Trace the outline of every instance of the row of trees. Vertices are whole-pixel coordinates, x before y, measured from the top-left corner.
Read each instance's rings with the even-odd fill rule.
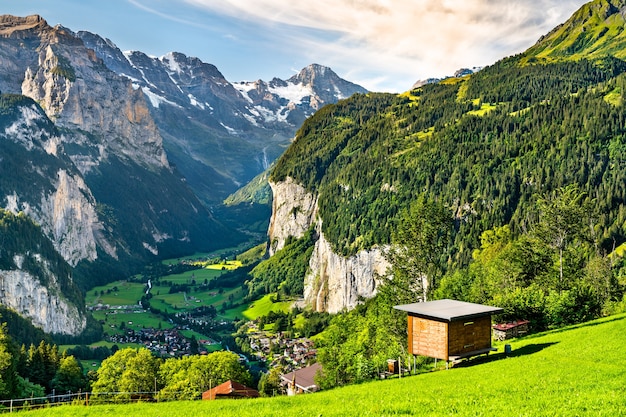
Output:
[[[39,397],[55,392],[59,394],[84,390],[88,385],[88,378],[84,375],[82,367],[78,361],[73,356],[59,353],[57,346],[42,341],[38,346],[32,345],[28,349],[23,345],[19,349],[15,344],[6,331],[4,323],[0,328],[0,398],[16,398]]]
[[[172,400],[189,400],[198,399],[203,392],[230,379],[245,384],[250,384],[252,378],[247,369],[240,363],[238,355],[232,352],[222,351],[211,353],[207,355],[195,355],[179,358],[171,358],[164,360],[155,357],[148,349],[142,348],[138,349],[126,348],[118,351],[103,362],[92,385],[92,401],[97,401],[99,395],[114,393],[120,400],[129,398],[143,393],[150,396],[155,395],[157,399]]]
[[[91,391],[95,396],[107,394],[107,402],[112,392],[118,399],[126,399],[139,393],[149,393],[150,397],[185,400],[198,399],[205,390],[231,379],[249,385],[252,380],[250,373],[239,361],[239,356],[234,353],[225,351],[216,352],[206,355],[196,355],[180,358],[171,358],[164,360],[156,357],[146,348],[135,349],[129,348],[116,350],[114,354],[105,359],[99,369],[85,374],[79,361],[73,355],[60,354],[56,346],[43,342],[36,346],[17,348],[7,334],[4,324],[0,329],[0,399],[42,397],[49,394],[61,394]]]

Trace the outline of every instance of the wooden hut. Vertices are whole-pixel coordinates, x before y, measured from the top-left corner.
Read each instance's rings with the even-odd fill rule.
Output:
[[[501,308],[459,301],[445,299],[441,300],[395,306],[394,308],[408,312],[408,347],[410,353],[444,360],[451,361],[487,353],[493,350],[491,346],[491,315],[503,312]]]

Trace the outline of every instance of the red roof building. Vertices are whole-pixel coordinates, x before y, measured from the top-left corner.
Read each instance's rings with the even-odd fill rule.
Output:
[[[529,329],[529,320],[519,320],[512,322],[493,325],[494,333],[495,338],[500,341],[516,337],[522,336],[528,333]]]
[[[259,393],[256,389],[250,388],[235,381],[229,380],[203,393],[201,398],[204,400],[210,400],[222,398],[254,398],[259,397]]]

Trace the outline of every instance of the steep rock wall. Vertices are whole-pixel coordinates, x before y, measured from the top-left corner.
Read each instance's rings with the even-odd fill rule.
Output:
[[[316,244],[309,263],[310,270],[305,279],[304,286],[304,294],[305,304],[317,311],[324,311],[332,313],[336,313],[346,309],[351,309],[355,307],[361,298],[370,298],[375,296],[379,278],[385,275],[389,265],[383,254],[382,250],[378,248],[360,251],[356,255],[346,258],[334,253],[329,243],[321,233],[320,237]]]
[[[298,238],[302,237],[307,230],[313,225],[316,220],[318,210],[317,201],[317,197],[295,182],[292,178],[287,178],[285,182],[275,183],[270,182],[270,186],[273,194],[272,213],[268,233],[270,240],[270,257],[284,247],[286,239],[291,236]]]
[[[95,208],[95,201],[90,191],[81,177],[74,177],[63,170],[59,170],[56,191],[48,196],[42,196],[41,212],[38,220],[44,230],[54,236],[52,240],[59,252],[70,265],[75,266],[79,261],[85,259],[93,262],[97,257],[96,242],[100,243],[101,247],[110,255],[116,257],[114,246],[108,243],[102,236],[103,225],[98,219]]]
[[[310,192],[290,178],[283,182],[270,183],[273,194],[273,207],[268,234],[270,242],[270,256],[284,247],[286,239],[290,236],[299,238],[311,227],[316,227],[319,237],[309,262],[310,271],[304,279],[304,301],[307,306],[319,311],[337,312],[355,307],[361,298],[369,298],[375,295],[378,282],[377,277],[385,274],[389,265],[383,255],[383,251],[379,248],[361,251],[353,256],[346,258],[333,252],[332,248],[321,231],[321,221],[318,217],[318,197]]]
[[[106,149],[119,156],[124,156],[145,166],[153,169],[170,168],[162,142],[162,138],[151,116],[144,97],[141,91],[133,89],[130,81],[115,74],[106,68],[98,58],[81,44],[52,44],[40,50],[37,68],[26,68],[21,88],[22,94],[32,98],[40,104],[49,118],[59,125],[95,133],[105,139],[101,145],[100,159],[106,158]]]
[[[9,271],[0,271],[0,303],[14,310],[24,317],[30,318],[35,326],[40,327],[46,332],[51,333],[76,335],[81,333],[86,328],[86,318],[75,306],[68,302],[61,296],[61,292],[55,282],[51,283],[47,288],[42,285],[37,278],[22,270],[13,270]]]
[[[37,222],[52,241],[58,251],[70,265],[74,266],[83,259],[93,261],[97,258],[97,244],[112,257],[116,257],[115,247],[104,239],[102,232],[103,226],[97,216],[95,199],[79,173],[74,169],[69,173],[70,166],[66,164],[66,169],[57,169],[55,174],[47,175],[45,165],[55,162],[53,158],[38,157],[37,182],[42,183],[49,182],[49,187],[42,188],[39,195],[18,195],[17,190],[11,194],[4,196],[6,203],[5,208],[16,214],[22,210]],[[0,134],[0,140],[9,140],[22,146],[33,154],[46,153],[57,158],[63,151],[62,139],[46,130],[37,128],[38,123],[44,123],[44,118],[39,109],[33,105],[20,107],[20,116]]]

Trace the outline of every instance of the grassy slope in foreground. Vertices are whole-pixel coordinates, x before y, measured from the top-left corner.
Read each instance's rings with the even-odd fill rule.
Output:
[[[126,405],[81,407],[67,406],[38,411],[19,413],[24,416],[107,416],[130,415],[175,417],[208,415],[231,416],[357,416],[372,416],[402,414],[407,415],[510,416],[514,415],[527,416],[578,415],[611,416],[620,415],[626,407],[626,387],[624,383],[626,332],[626,315],[618,315],[565,329],[528,337],[511,343],[514,352],[506,358],[503,353],[493,354],[488,362],[404,378],[366,383],[308,395],[250,400],[228,400]]]

